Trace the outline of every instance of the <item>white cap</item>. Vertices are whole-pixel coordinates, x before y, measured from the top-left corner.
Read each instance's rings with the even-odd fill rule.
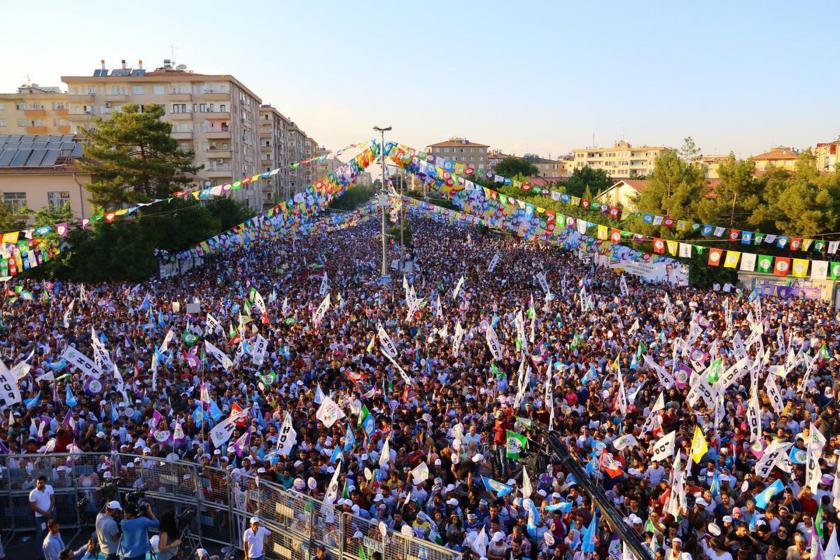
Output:
[[[108,501],[107,508],[109,509],[122,510],[121,505],[119,501],[114,500],[109,502]]]
[[[498,532],[494,533],[491,539],[491,542],[495,543],[500,541],[504,539],[505,537],[504,533],[500,532],[502,531],[496,531]]]
[[[255,516],[256,517],[251,517],[250,522],[251,524],[260,523],[260,519],[259,518]]]
[[[716,524],[711,522],[708,526],[708,531],[714,536],[720,536],[722,532],[720,527]]]

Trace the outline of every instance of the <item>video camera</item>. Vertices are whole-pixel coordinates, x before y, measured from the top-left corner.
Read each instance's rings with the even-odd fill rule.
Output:
[[[126,509],[129,510],[134,510],[141,513],[150,503],[145,497],[145,491],[142,489],[135,489],[125,495]]]

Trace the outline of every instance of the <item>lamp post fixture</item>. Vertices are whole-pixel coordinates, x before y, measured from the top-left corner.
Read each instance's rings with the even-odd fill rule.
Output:
[[[381,136],[380,153],[380,163],[382,176],[381,183],[382,190],[380,202],[381,204],[381,237],[382,247],[381,276],[386,276],[388,273],[387,250],[385,227],[385,203],[387,195],[386,190],[386,172],[384,156],[385,142],[384,138],[385,132],[392,130],[392,126],[384,127],[373,126],[373,130],[379,132]]]

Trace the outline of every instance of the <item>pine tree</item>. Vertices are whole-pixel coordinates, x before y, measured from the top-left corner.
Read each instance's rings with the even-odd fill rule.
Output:
[[[92,203],[112,209],[128,203],[142,202],[154,198],[166,197],[193,180],[189,176],[201,168],[193,166],[193,153],[181,151],[176,140],[171,137],[171,124],[162,120],[164,109],[161,105],[145,106],[142,111],[138,105],[129,104],[124,106],[108,120],[97,119],[95,127],[84,130],[83,137],[85,141],[84,154],[80,167],[92,175],[94,181],[85,187],[92,195]]]

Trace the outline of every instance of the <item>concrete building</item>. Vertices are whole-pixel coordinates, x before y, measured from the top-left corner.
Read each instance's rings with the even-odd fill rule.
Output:
[[[288,142],[289,129],[291,121],[271,105],[261,105],[260,110],[260,163],[262,171],[270,171],[277,168],[282,169],[279,173],[265,182],[263,192],[263,201],[265,205],[269,205],[273,202],[286,199],[291,195],[290,180]]]
[[[719,175],[718,170],[721,163],[726,160],[730,156],[718,155],[702,155],[694,163],[703,169],[705,179],[719,179]]]
[[[13,135],[0,135],[0,201],[15,211],[25,209],[37,211],[45,207],[59,209],[68,204],[76,218],[90,217],[93,213],[84,185],[90,182],[90,176],[79,169],[76,163],[82,155],[82,145],[71,136],[31,135],[27,136]]]
[[[780,146],[763,153],[750,158],[755,162],[755,169],[756,173],[763,173],[767,168],[771,166],[791,171],[795,170],[797,161],[800,155],[798,151],[792,148]]]
[[[506,154],[500,150],[489,150],[487,153],[487,171],[494,171],[496,165],[503,160],[510,157],[516,157],[509,154]]]
[[[617,182],[607,189],[595,197],[596,201],[602,204],[607,204],[611,206],[621,206],[630,211],[636,211],[636,200],[638,196],[645,188],[647,181],[638,179],[624,179]]]
[[[289,125],[287,137],[288,153],[289,163],[295,163],[306,159],[307,147],[307,135],[293,122]],[[307,175],[307,171],[303,165],[290,170],[289,179],[290,192],[295,193],[304,190],[308,184],[306,181]]]
[[[232,75],[206,75],[188,71],[184,65],[174,66],[166,59],[162,66],[152,71],[144,70],[141,60],[136,68],[128,68],[123,60],[121,67],[110,71],[105,68],[105,63],[90,76],[63,76],[62,81],[68,85],[68,117],[71,133],[92,125],[97,117],[107,118],[126,104],[136,104],[142,107],[153,104],[164,105],[167,120],[173,124],[172,134],[184,147],[194,150],[196,165],[204,165],[195,177],[202,186],[220,185],[253,174],[262,168],[259,147],[259,134],[260,98]],[[252,209],[261,210],[263,206],[263,189],[246,187],[233,192],[233,198],[247,202]]]
[[[524,154],[523,159],[533,164],[538,170],[538,176],[544,178],[559,178],[564,175],[565,167],[562,161],[543,158],[534,154]]]
[[[614,143],[613,147],[599,147],[576,149],[572,150],[573,159],[571,169],[567,169],[570,174],[576,169],[587,167],[604,170],[611,178],[643,178],[652,174],[656,158],[664,152],[666,148],[659,146],[632,146],[629,142],[619,141]]]
[[[840,160],[837,153],[840,152],[840,138],[831,142],[821,143],[817,143],[814,149],[814,153],[816,160],[816,167],[821,172],[831,172],[835,171]]]
[[[29,135],[38,134],[61,135],[70,133],[71,129],[68,119],[67,95],[57,87],[43,87],[36,84],[25,84],[18,88],[16,93],[0,93],[0,135]]]
[[[488,150],[489,146],[482,144],[471,142],[465,138],[452,137],[448,140],[427,146],[426,152],[435,156],[449,159],[457,163],[462,163],[468,168],[472,168],[477,172],[489,170]]]

